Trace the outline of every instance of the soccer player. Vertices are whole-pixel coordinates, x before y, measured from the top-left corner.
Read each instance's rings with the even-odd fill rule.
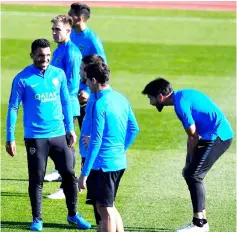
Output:
[[[96,98],[95,93],[91,93],[85,108],[85,115],[83,119],[79,141],[79,149],[81,157],[81,167],[83,167],[87,154],[87,152],[88,144],[92,129],[92,107],[96,100]],[[95,54],[94,55],[90,55],[83,57],[81,65],[80,74],[82,79],[86,82],[86,78],[85,67],[90,64],[93,63],[97,63],[99,62],[104,63],[103,58]],[[90,202],[90,200],[86,200],[87,205],[88,204],[92,204],[94,210],[94,214],[97,225],[99,229],[99,225],[100,217],[95,204],[94,202]],[[87,199],[90,199],[90,192],[87,191]],[[87,85],[86,86],[89,88]]]
[[[16,152],[16,146],[14,133],[17,119],[17,114],[21,101],[23,108],[24,116],[23,120],[24,126],[24,137],[27,154],[29,182],[29,194],[32,210],[33,221],[29,230],[37,231],[41,231],[43,227],[42,216],[42,190],[45,171],[49,155],[53,161],[62,178],[63,188],[66,199],[66,203],[68,211],[67,219],[69,223],[76,224],[79,229],[88,229],[92,226],[77,213],[77,186],[75,174],[73,168],[73,159],[69,147],[74,145],[76,141],[76,137],[73,125],[73,118],[69,94],[68,93],[66,77],[64,72],[60,69],[49,64],[51,54],[49,41],[45,39],[36,39],[31,46],[31,57],[34,63],[28,66],[15,77],[13,81],[12,86],[8,109],[6,135],[6,151],[13,157]]]
[[[102,57],[105,63],[107,63],[106,56],[104,50],[103,45],[100,39],[92,30],[87,27],[87,21],[90,17],[90,9],[88,5],[80,3],[73,3],[68,13],[73,19],[73,28],[70,37],[72,42],[76,44],[80,50],[82,54],[83,57],[89,55],[96,54]]]
[[[101,40],[100,39],[91,29],[87,27],[87,21],[90,17],[91,12],[89,6],[85,4],[81,3],[72,3],[70,9],[68,13],[73,19],[73,28],[70,37],[72,42],[77,45],[81,52],[83,57],[90,55],[96,54],[102,57],[105,63],[107,64],[107,61],[103,45]],[[79,127],[81,128],[83,118],[85,114],[85,107],[87,102],[89,98],[90,92],[87,87],[85,81],[84,83],[83,78],[81,81],[79,95],[78,95],[81,107],[81,114],[78,118]]]
[[[67,80],[67,85],[70,97],[70,101],[72,106],[73,116],[74,118],[80,116],[80,106],[78,100],[78,95],[80,80],[80,75],[79,75],[82,56],[81,53],[75,44],[70,41],[70,36],[72,25],[72,18],[68,15],[57,15],[51,20],[52,26],[52,34],[54,40],[58,45],[53,54],[51,62],[51,65],[61,68],[65,72]],[[46,197],[52,199],[64,199],[65,197],[62,184],[59,189],[55,192]],[[51,181],[52,177],[60,179],[61,177],[56,169],[49,174],[43,178],[47,181]],[[74,148],[72,146],[71,150],[73,155],[74,162],[73,163],[73,167],[75,167],[76,161],[76,153]]]
[[[191,223],[177,230],[177,232],[209,232],[209,227],[206,216],[205,193],[203,182],[204,177],[215,163],[230,146],[232,142],[233,134],[230,124],[225,116],[218,106],[207,96],[202,92],[192,89],[184,89],[174,91],[169,81],[162,78],[157,78],[146,85],[142,93],[148,96],[151,105],[155,106],[160,113],[164,106],[174,106],[175,113],[181,122],[188,136],[187,143],[187,151],[186,164],[183,170],[183,176],[188,186],[190,193],[193,209],[193,218]]]
[[[87,155],[87,143],[85,142],[87,139],[88,141],[91,134],[91,130],[92,130],[91,126],[92,122],[92,107],[96,99],[95,93],[91,93],[85,109],[85,115],[83,119],[82,124],[80,136],[79,141],[79,149],[82,159],[82,167]],[[95,55],[89,55],[82,58],[82,61],[80,69],[80,75],[84,83],[85,82],[87,81],[85,69],[86,66],[92,63],[97,63],[101,62],[102,63],[104,62],[103,58],[98,55],[94,54]],[[87,84],[86,83],[86,88],[89,88]]]
[[[92,30],[87,27],[87,21],[90,17],[90,8],[86,4],[78,3],[73,3],[70,8],[68,14],[72,17],[73,21],[72,30],[70,36],[71,41],[79,48],[81,52],[83,57],[90,55],[96,54],[102,57],[105,63],[107,63],[107,61],[103,45],[100,39]],[[78,98],[80,105],[80,116],[73,118],[77,118],[80,130],[82,126],[82,121],[85,115],[86,105],[91,94],[89,89],[82,77],[78,94]],[[57,171],[53,170],[50,174],[47,175],[47,179],[51,181],[56,180],[60,180],[60,177]]]
[[[95,204],[99,213],[100,219],[98,229],[101,232],[120,232],[124,231],[123,223],[121,217],[114,204],[115,199],[119,184],[124,172],[127,167],[126,156],[126,151],[133,142],[139,131],[137,123],[129,102],[125,97],[111,88],[108,84],[110,72],[108,66],[103,63],[99,62],[90,64],[85,67],[87,82],[91,92],[95,93],[96,100],[92,107],[92,131],[89,142],[87,154],[79,180],[79,186],[83,189],[87,188],[91,204]]]

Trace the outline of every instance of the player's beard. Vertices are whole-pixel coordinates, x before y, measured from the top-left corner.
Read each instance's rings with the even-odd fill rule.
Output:
[[[156,107],[159,113],[160,112],[161,112],[164,106],[163,104],[158,103],[157,105],[156,103]]]

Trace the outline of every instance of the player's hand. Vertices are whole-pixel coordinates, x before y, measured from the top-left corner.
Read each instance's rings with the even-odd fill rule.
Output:
[[[14,156],[16,152],[16,145],[15,141],[7,141],[6,144],[6,151],[10,156],[14,157]]]
[[[78,185],[79,189],[86,189],[86,186],[87,176],[83,176],[81,174],[78,180]]]
[[[67,133],[66,136],[68,144],[69,147],[73,147],[76,143],[77,139],[77,137],[74,131],[71,131]]]
[[[78,95],[79,102],[80,104],[84,104],[87,103],[89,96],[89,94],[85,91],[82,90]]]
[[[90,136],[86,135],[82,135],[82,142],[85,148],[87,148],[89,144],[90,138]]]

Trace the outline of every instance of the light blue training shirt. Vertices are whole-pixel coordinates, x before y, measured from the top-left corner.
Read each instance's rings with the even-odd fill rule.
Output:
[[[101,168],[104,172],[113,171],[118,171],[127,167],[126,155],[126,151],[135,139],[139,131],[138,125],[136,119],[129,102],[124,96],[108,87],[96,94],[96,101],[93,105],[92,110],[92,131],[88,148],[88,152],[82,171],[82,176],[88,176],[91,169],[97,170]]]
[[[103,58],[105,63],[107,64],[107,61],[104,49],[102,42],[98,36],[90,29],[87,27],[82,31],[77,33],[74,29],[72,29],[70,36],[71,41],[78,47],[82,54],[82,57],[89,55],[97,54]]]
[[[233,138],[233,132],[230,124],[224,114],[220,109],[208,96],[201,92],[197,90],[191,89],[184,89],[182,90],[174,91],[173,95],[174,105],[175,112],[182,123],[185,130],[191,126],[191,125],[195,124],[197,131],[198,135],[200,136],[202,140],[215,140],[219,136],[221,140],[225,141],[226,140]]]
[[[85,158],[87,157],[87,153],[88,149],[84,146],[82,139],[83,139],[83,135],[85,135],[90,136],[92,131],[92,112],[93,104],[95,103],[96,99],[96,95],[93,93],[91,93],[87,103],[86,106],[85,111],[85,115],[83,119],[82,124],[79,140],[79,149],[81,157]]]
[[[15,137],[14,135],[18,111],[20,104],[22,101],[23,110],[24,138],[50,138],[65,135],[65,132],[74,131],[72,111],[70,101],[65,73],[60,69],[51,65],[50,64],[44,73],[33,65],[29,65],[14,78],[12,85],[8,108],[6,135],[6,141],[14,141]]]
[[[80,85],[80,75],[79,75],[82,56],[80,51],[74,43],[73,43],[69,40],[67,40],[67,41],[63,43],[58,45],[58,46],[55,50],[52,57],[51,64],[52,65],[62,69],[65,73],[67,78],[67,84],[70,97],[71,105],[72,103],[72,108],[73,116],[80,116],[80,107],[78,99],[78,93]]]

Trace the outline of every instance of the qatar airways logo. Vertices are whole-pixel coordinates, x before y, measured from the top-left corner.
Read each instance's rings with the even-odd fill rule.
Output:
[[[35,99],[40,101],[43,102],[47,102],[56,101],[56,92],[45,92],[43,93],[37,94],[35,95]]]

